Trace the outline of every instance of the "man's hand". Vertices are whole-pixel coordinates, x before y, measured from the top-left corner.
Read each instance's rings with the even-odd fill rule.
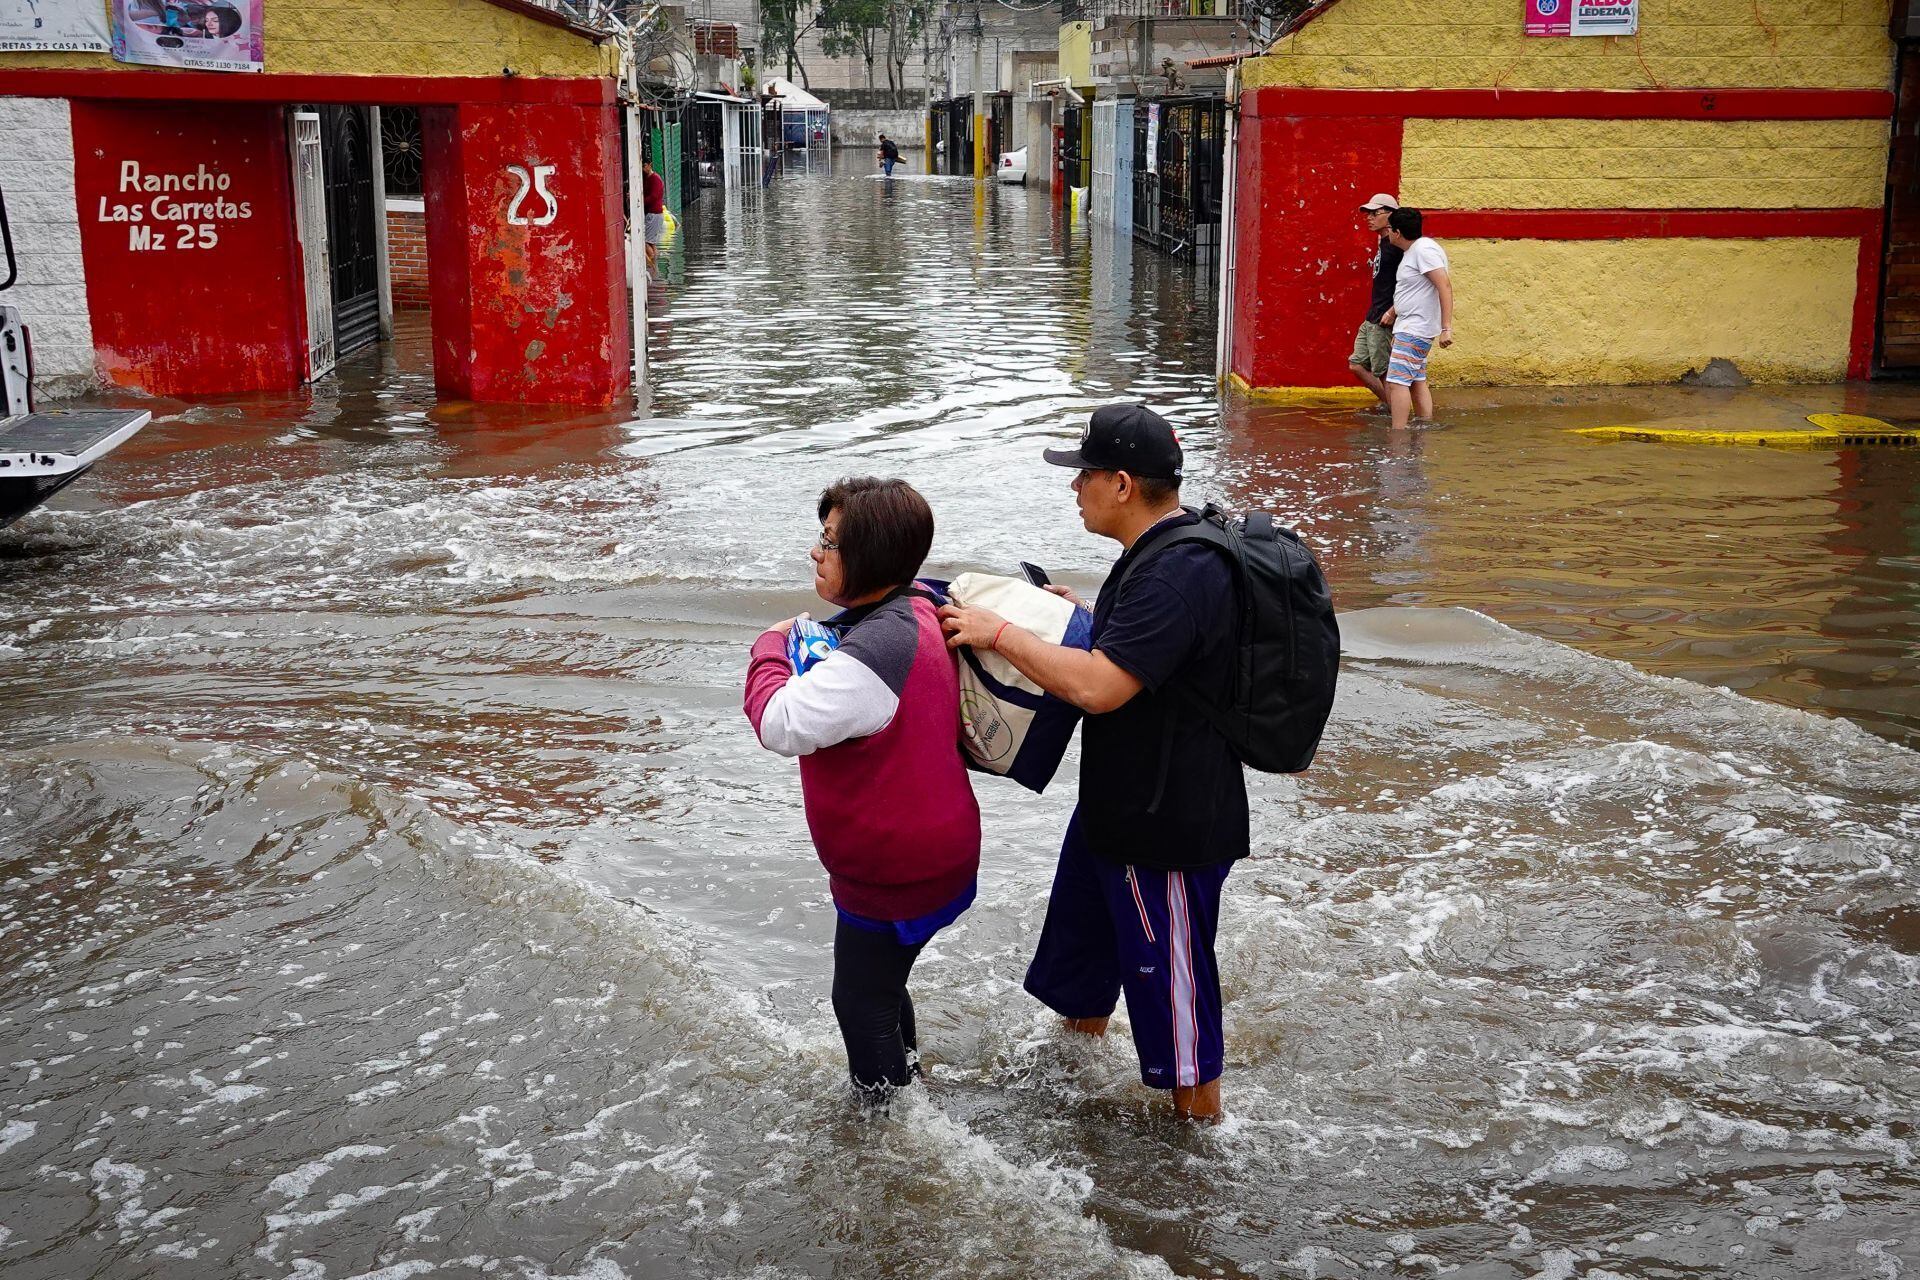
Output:
[[[979,649],[991,649],[998,634],[1007,621],[994,612],[983,608],[948,604],[937,610],[950,650],[964,646]]]
[[[784,636],[790,635],[792,629],[800,618],[796,616],[773,624],[767,628],[767,631],[777,632]]]
[[[1079,608],[1088,609],[1092,608],[1085,601],[1070,589],[1064,586],[1056,584],[1048,584],[1043,589],[1050,593],[1067,600]]]
[[[1437,339],[1437,343],[1440,347],[1445,348],[1450,347],[1453,343],[1454,339],[1450,328],[1443,328]]]
[[[1397,309],[1390,307],[1383,314],[1379,322],[1379,326],[1391,329],[1393,326],[1397,317]]]

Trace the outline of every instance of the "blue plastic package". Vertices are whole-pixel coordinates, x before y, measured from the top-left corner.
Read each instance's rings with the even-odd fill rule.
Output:
[[[788,635],[788,657],[796,675],[801,675],[836,649],[839,643],[838,634],[805,616],[795,622]]]

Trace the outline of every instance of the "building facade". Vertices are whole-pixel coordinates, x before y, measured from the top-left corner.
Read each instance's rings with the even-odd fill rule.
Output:
[[[632,384],[615,54],[594,32],[527,0],[417,0],[402,10],[380,0],[268,0],[262,71],[248,74],[125,65],[95,53],[0,52],[0,186],[8,196],[22,276],[17,301],[32,332],[43,399],[101,382],[169,397],[288,391],[325,374],[343,347],[377,335],[390,306],[377,108],[392,103],[421,113],[424,234],[430,256],[436,386],[449,399],[610,404]]]
[[[1523,0],[1324,0],[1298,20],[1266,56],[1242,62],[1226,363],[1235,385],[1256,390],[1350,386],[1346,360],[1367,300],[1373,242],[1356,215],[1357,204],[1378,190],[1427,211],[1427,231],[1447,244],[1456,294],[1456,345],[1433,360],[1436,379],[1458,382],[1563,384],[1668,382],[1723,357],[1754,381],[1828,381],[1873,371],[1880,302],[1895,47],[1881,0],[1640,0],[1636,36],[1541,39],[1523,34]]]

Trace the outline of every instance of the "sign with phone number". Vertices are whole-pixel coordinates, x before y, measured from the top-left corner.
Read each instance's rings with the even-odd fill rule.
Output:
[[[1524,34],[1528,36],[1551,37],[1578,36],[1621,36],[1637,34],[1639,0],[1524,0]]]

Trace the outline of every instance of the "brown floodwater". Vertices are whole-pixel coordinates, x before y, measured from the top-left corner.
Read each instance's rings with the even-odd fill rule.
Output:
[[[1920,1261],[1920,884],[1920,450],[1782,452],[1596,443],[1567,429],[1629,421],[1770,425],[1833,409],[1920,420],[1920,398],[1904,389],[1441,391],[1441,428],[1398,436],[1353,410],[1220,406],[1212,387],[1214,298],[1184,266],[1059,221],[1041,193],[910,175],[887,183],[842,163],[691,208],[654,297],[653,381],[643,414],[435,404],[421,318],[301,396],[155,405],[155,424],[51,505],[0,536],[0,1274],[23,1277],[1109,1277],[1900,1277]],[[762,624],[806,608],[815,495],[850,471],[908,476],[940,520],[930,572],[1041,562],[1067,583],[1096,585],[1115,549],[1080,530],[1063,474],[1037,457],[1092,407],[1145,399],[1181,426],[1194,496],[1272,508],[1320,549],[1344,613],[1342,693],[1319,761],[1302,776],[1253,778],[1255,854],[1229,877],[1221,924],[1230,1121],[1209,1133],[1179,1128],[1138,1084],[1127,1043],[1065,1044],[1020,986],[1072,799],[1071,770],[1042,798],[978,781],[988,835],[978,905],[928,947],[914,980],[932,1086],[872,1119],[849,1106],[827,988],[832,908],[806,836],[793,766],[758,749],[738,709],[746,648]]]

